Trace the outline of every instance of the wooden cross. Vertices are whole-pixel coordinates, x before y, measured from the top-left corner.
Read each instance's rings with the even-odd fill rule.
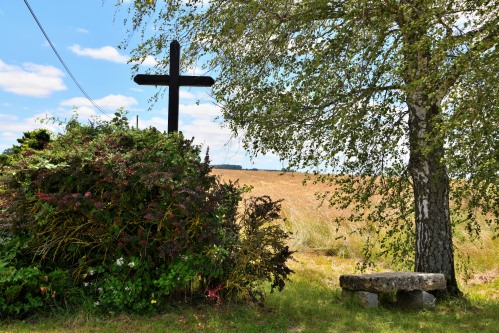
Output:
[[[214,79],[208,76],[185,76],[179,75],[180,69],[180,45],[177,40],[173,40],[170,44],[170,75],[159,75],[139,74],[134,77],[135,82],[140,85],[169,86],[168,120],[168,133],[177,132],[178,130],[179,108],[179,87],[182,86],[205,87],[210,87],[215,83]]]

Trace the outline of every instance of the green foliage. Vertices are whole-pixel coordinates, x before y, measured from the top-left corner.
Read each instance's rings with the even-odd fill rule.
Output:
[[[30,148],[36,150],[41,150],[51,141],[50,132],[45,129],[38,129],[33,131],[23,133],[23,137],[21,139],[17,139],[17,142],[21,144],[20,150],[24,148]]]
[[[44,300],[37,289],[40,276],[70,272],[73,285],[80,288],[100,311],[152,312],[179,298],[222,300],[227,297],[246,297],[261,287],[262,282],[273,279],[272,289],[282,289],[290,271],[285,264],[291,253],[283,243],[288,236],[272,221],[278,218],[279,204],[268,199],[255,199],[254,204],[241,215],[237,215],[237,207],[245,190],[232,183],[222,184],[211,173],[208,157],[203,161],[199,157],[200,149],[180,134],[167,135],[152,128],[140,131],[128,128],[126,120],[118,111],[114,120],[81,126],[74,118],[66,124],[66,133],[57,137],[43,150],[14,155],[10,165],[2,171],[2,180],[0,229],[7,228],[13,237],[4,241],[10,247],[19,235],[26,235],[23,249],[14,247],[23,258],[32,258],[8,270],[3,282],[9,288],[2,301],[9,305],[13,297],[23,292],[27,295],[19,298],[20,305],[36,309],[46,304],[47,293],[59,291],[48,285]],[[6,251],[1,257],[7,268],[13,256]],[[26,287],[27,291],[16,290],[16,283]],[[244,276],[244,283],[232,283]],[[21,313],[29,308],[15,308]]]
[[[68,302],[69,297],[76,292],[70,277],[69,271],[57,268],[56,269],[44,271],[37,262],[32,261],[28,251],[30,238],[24,233],[15,233],[5,225],[0,225],[0,319],[17,317],[21,318],[41,310],[46,311],[52,307],[59,307]]]

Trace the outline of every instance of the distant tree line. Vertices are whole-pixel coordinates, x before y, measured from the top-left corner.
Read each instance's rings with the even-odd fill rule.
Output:
[[[294,172],[296,171],[288,168],[282,168],[281,170],[269,169],[260,169],[256,168],[244,169],[241,165],[225,164],[220,164],[218,165],[212,165],[212,168],[216,169],[235,170],[239,170],[258,171],[263,171],[282,172]]]
[[[241,165],[225,164],[220,164],[218,165],[212,165],[213,168],[218,169],[235,170],[241,170],[243,169]]]

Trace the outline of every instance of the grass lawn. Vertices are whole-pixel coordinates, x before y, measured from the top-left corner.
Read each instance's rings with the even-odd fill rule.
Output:
[[[269,294],[264,307],[242,304],[205,305],[197,307],[179,306],[166,313],[148,317],[123,315],[103,317],[81,313],[31,318],[25,321],[0,324],[1,332],[180,332],[421,332],[497,332],[499,324],[498,280],[462,288],[467,292],[467,300],[447,300],[438,303],[434,309],[405,311],[382,307],[375,309],[363,309],[347,301],[341,301],[338,276],[344,272],[353,272],[355,260],[329,256],[310,251],[297,253],[292,265],[296,273],[283,291]],[[482,296],[485,289],[489,297]]]

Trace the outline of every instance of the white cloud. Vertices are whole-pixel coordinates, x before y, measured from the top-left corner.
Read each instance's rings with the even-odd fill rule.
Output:
[[[10,140],[18,138],[17,133],[15,132],[10,132],[6,131],[1,133],[2,138],[6,138],[6,139]]]
[[[99,99],[94,99],[94,102],[101,108],[107,110],[115,110],[121,107],[125,108],[125,109],[138,104],[138,102],[135,98],[127,96],[121,95],[116,95],[112,94]],[[63,106],[78,107],[78,114],[84,108],[91,108],[93,111],[94,106],[87,98],[83,97],[75,97],[61,102],[60,105]]]
[[[76,112],[78,116],[78,119],[80,122],[83,121],[90,119],[93,117],[97,116],[97,113],[95,108],[94,107],[84,106],[79,106],[78,108],[77,106]]]
[[[88,33],[90,32],[86,29],[82,28],[76,28],[76,31],[80,33]]]
[[[180,90],[179,93],[179,98],[184,99],[195,99],[195,95],[191,93],[186,91]]]
[[[145,128],[154,127],[160,131],[166,131],[167,129],[167,114],[166,112],[165,117],[153,117],[149,119],[145,120],[142,120],[139,115],[139,128]]]
[[[20,95],[35,97],[46,97],[57,91],[67,90],[62,78],[64,74],[62,71],[55,67],[51,66],[40,65],[32,63],[23,63],[22,67],[14,65],[10,65],[0,60],[0,88],[8,92]]]
[[[31,117],[27,118],[22,118],[12,117],[6,121],[0,121],[0,132],[3,135],[7,135],[4,133],[20,133],[34,130],[38,128],[46,128],[52,131],[56,131],[61,128],[54,124],[45,122],[44,124],[40,123],[40,119],[45,119],[49,118],[53,116],[53,113],[48,112],[36,114]]]
[[[146,56],[146,57],[143,63],[142,64],[142,65],[149,66],[153,66],[157,65],[158,61],[153,57],[151,56]]]
[[[68,48],[74,53],[80,56],[86,56],[94,59],[103,60],[109,61],[122,64],[126,64],[130,58],[120,53],[115,47],[109,46],[105,46],[98,48],[83,48],[77,44],[72,45]],[[147,56],[142,65],[149,66],[154,66],[157,64],[157,60],[151,56]]]
[[[199,67],[195,66],[197,67],[192,67],[187,69],[186,73],[189,75],[207,75],[203,69]]]
[[[74,53],[80,56],[87,56],[96,59],[104,60],[113,62],[118,63],[127,63],[128,57],[120,54],[117,49],[111,46],[104,46],[100,48],[83,48],[77,44],[72,45],[68,48]]]
[[[179,112],[183,115],[187,115],[194,118],[213,121],[216,117],[221,116],[221,112],[220,108],[216,105],[208,103],[203,103],[198,105],[196,104],[191,104],[187,105],[181,104],[179,107]]]
[[[0,120],[5,121],[13,121],[18,119],[18,117],[14,115],[6,114],[0,114]]]

